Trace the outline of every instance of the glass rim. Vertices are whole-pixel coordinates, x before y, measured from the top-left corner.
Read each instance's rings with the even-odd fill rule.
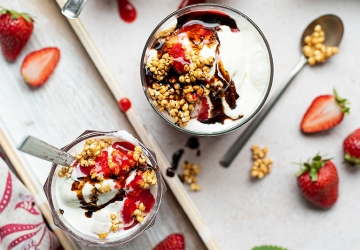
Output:
[[[154,206],[143,223],[135,230],[125,236],[120,238],[104,239],[94,237],[83,233],[78,230],[69,222],[64,218],[59,215],[58,211],[55,207],[59,207],[56,196],[54,182],[56,179],[56,170],[60,164],[53,163],[47,179],[44,185],[44,191],[50,206],[53,219],[55,225],[63,230],[72,237],[77,240],[78,243],[85,246],[124,246],[153,225],[155,222],[156,216],[160,207],[161,201],[166,191],[166,186],[160,172],[156,158],[155,153],[146,147],[135,138],[126,138],[125,140],[142,147],[144,153],[151,163],[156,174],[158,182],[157,185],[157,192]],[[87,139],[102,136],[117,137],[113,134],[119,131],[104,132],[87,130],[73,141],[68,144],[61,149],[67,152],[79,143]],[[119,139],[125,139],[118,136]]]
[[[231,132],[239,128],[244,125],[254,117],[260,110],[262,108],[268,97],[272,86],[274,72],[274,68],[272,55],[270,47],[268,42],[265,36],[259,27],[247,16],[241,12],[235,9],[225,5],[209,3],[202,4],[196,4],[187,6],[181,9],[179,9],[166,16],[154,29],[149,36],[145,44],[142,54],[140,62],[140,73],[143,90],[147,100],[150,104],[150,105],[163,120],[173,127],[177,129],[182,132],[192,135],[201,136],[214,136],[223,135]],[[235,14],[239,15],[254,27],[255,29],[261,37],[265,45],[267,52],[269,60],[270,68],[270,75],[268,84],[266,92],[257,108],[241,122],[230,128],[218,131],[206,133],[207,132],[200,132],[194,131],[187,129],[181,127],[172,122],[161,113],[154,105],[147,92],[147,87],[144,70],[144,61],[146,54],[147,50],[155,35],[158,31],[160,27],[164,24],[171,18],[175,16],[180,16],[190,11],[189,10],[195,7],[206,7],[223,9],[234,12]]]

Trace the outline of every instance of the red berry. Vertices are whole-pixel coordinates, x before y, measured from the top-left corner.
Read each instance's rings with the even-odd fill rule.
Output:
[[[343,143],[344,159],[350,163],[354,165],[360,165],[360,128],[359,128],[351,134],[345,139]]]
[[[304,197],[310,202],[323,208],[327,208],[332,206],[337,201],[338,195],[338,187],[339,181],[337,171],[335,166],[330,160],[326,159],[321,159],[321,156],[317,155],[310,161],[312,162],[304,163],[301,170],[297,174],[298,186]]]
[[[190,62],[190,61],[185,59],[185,51],[182,47],[182,44],[180,43],[175,43],[171,48],[168,53],[169,53],[169,55],[173,57],[173,69],[179,74],[183,74],[185,73],[184,66],[185,64],[189,64]]]
[[[153,250],[184,250],[185,248],[184,236],[181,234],[171,234],[156,246]]]
[[[21,51],[28,41],[33,31],[34,26],[33,21],[27,14],[23,13],[18,13],[14,11],[0,8],[0,44],[4,57],[8,60],[13,61],[17,58]]]
[[[127,98],[122,98],[121,100],[120,98],[119,104],[120,108],[125,112],[129,109],[130,109],[131,105],[131,103],[129,99]]]
[[[336,91],[334,89],[334,95],[326,95],[318,96],[312,103],[306,112],[302,120],[301,125],[301,130],[305,133],[314,133],[329,129],[339,124],[343,120],[344,114],[349,114],[349,109],[346,105],[348,100],[342,98],[338,96]]]
[[[31,53],[26,56],[22,64],[21,69],[21,74],[25,82],[32,86],[40,86],[44,84],[48,79],[53,72],[57,65],[59,61],[60,57],[60,49],[53,47],[48,47]]]

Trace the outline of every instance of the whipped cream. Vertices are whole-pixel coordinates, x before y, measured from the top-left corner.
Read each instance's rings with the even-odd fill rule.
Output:
[[[124,227],[131,226],[133,222],[125,224],[121,214],[128,196],[124,196],[123,200],[118,200],[110,203],[97,211],[93,212],[90,218],[85,215],[86,209],[81,208],[82,205],[78,196],[77,191],[72,191],[74,183],[88,176],[80,170],[80,164],[77,164],[73,169],[70,176],[59,178],[58,173],[63,168],[59,165],[56,171],[55,190],[55,194],[57,205],[61,211],[63,218],[74,228],[84,234],[98,239],[100,235],[108,233],[106,239],[122,238],[136,230],[146,221],[147,217],[146,215],[143,221],[128,229],[124,230]],[[86,182],[82,189],[82,195],[86,203],[90,202],[93,189],[100,190],[105,187],[107,191],[98,193],[96,205],[100,206],[112,200],[119,192],[118,182],[114,179],[109,178],[105,178],[101,181],[90,181]],[[113,144],[117,142],[134,142],[135,140],[130,134],[124,131],[120,131],[106,136],[101,136],[90,138],[95,140],[106,139],[111,139]],[[135,178],[138,170],[135,169],[127,176],[123,190],[127,194],[134,190],[128,186]],[[117,214],[120,222],[119,228],[116,232],[110,231],[112,224],[111,214]],[[85,145],[85,141],[78,144],[68,151],[74,155],[81,153]],[[157,193],[157,184],[149,187],[151,195],[156,199]],[[108,151],[109,157],[114,149],[110,146],[102,151]],[[148,158],[146,163],[150,165]],[[119,136],[125,139],[116,138]]]

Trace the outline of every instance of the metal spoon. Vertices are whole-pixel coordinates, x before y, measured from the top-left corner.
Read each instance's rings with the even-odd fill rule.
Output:
[[[314,30],[314,28],[317,24],[321,25],[326,37],[324,44],[330,46],[337,46],[340,44],[344,31],[343,23],[340,18],[332,14],[328,14],[320,17],[311,22],[304,31],[302,35],[300,45],[301,53],[300,60],[294,68],[290,73],[283,83],[276,91],[272,98],[268,101],[267,105],[263,108],[253,120],[251,124],[247,128],[240,136],[220,160],[220,164],[225,167],[229,166],[238,153],[246,143],[253,133],[275,104],[295,77],[305,65],[307,63],[307,59],[302,52],[302,49],[305,44],[304,39],[306,35],[311,35]]]
[[[21,144],[18,148],[21,151],[39,158],[64,166],[70,166],[75,160],[74,156],[70,154],[44,142],[38,139],[31,136],[28,136]]]
[[[67,0],[67,1],[63,7],[62,10],[62,14],[67,17],[71,19],[74,19],[78,17],[79,16],[87,1],[88,0]]]

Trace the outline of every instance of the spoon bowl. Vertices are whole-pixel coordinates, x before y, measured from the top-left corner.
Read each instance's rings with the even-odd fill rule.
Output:
[[[340,43],[342,39],[344,31],[344,28],[343,23],[340,18],[336,16],[331,14],[327,14],[320,17],[311,22],[304,31],[302,35],[300,45],[301,43],[301,49],[306,45],[304,41],[305,37],[312,34],[316,25],[321,25],[322,29],[325,33],[325,38],[324,45],[331,46],[339,46]]]

